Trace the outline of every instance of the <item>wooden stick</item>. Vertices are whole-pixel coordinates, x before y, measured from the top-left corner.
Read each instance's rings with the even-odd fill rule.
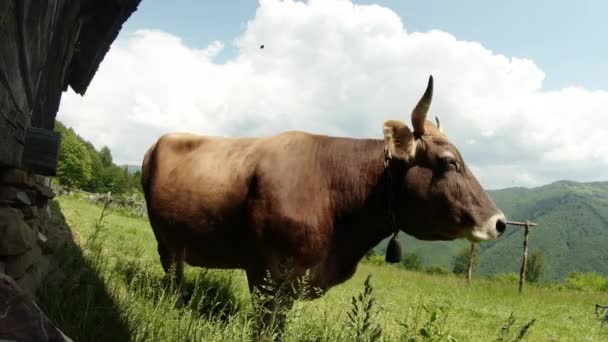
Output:
[[[523,246],[523,254],[522,263],[520,271],[519,286],[519,291],[520,295],[523,291],[523,288],[525,280],[525,274],[527,270],[528,245],[529,234],[531,225],[530,222],[526,221],[525,224],[525,228]]]
[[[537,224],[535,223],[526,221],[526,222],[511,221],[507,221],[508,226],[509,225],[524,226],[534,227],[532,226],[537,226]]]
[[[471,284],[472,274],[473,263],[473,259],[475,251],[475,247],[476,247],[475,243],[471,242],[468,262],[467,271],[466,275],[467,283],[469,286]]]

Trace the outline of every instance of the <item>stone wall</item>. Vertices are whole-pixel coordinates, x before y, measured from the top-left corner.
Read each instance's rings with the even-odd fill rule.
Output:
[[[29,341],[52,342],[73,342],[61,330],[57,329],[44,313],[15,282],[12,278],[4,274],[0,273],[0,303],[2,303],[2,316],[0,316],[0,341]]]
[[[14,279],[17,283],[31,298],[35,298],[35,293],[48,270],[50,259],[49,255],[50,249],[48,245],[49,221],[50,212],[47,204],[55,195],[49,186],[50,178],[32,174],[21,169],[0,169],[0,274],[4,273]]]

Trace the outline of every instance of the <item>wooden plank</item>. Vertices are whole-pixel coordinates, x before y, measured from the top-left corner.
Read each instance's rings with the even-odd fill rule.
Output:
[[[19,66],[20,60],[18,40],[19,32],[17,21],[16,5],[14,1],[0,1],[0,45],[0,165],[7,167],[20,167],[24,143],[25,130],[29,122],[30,109],[25,90],[25,86]]]
[[[31,126],[48,129],[53,129],[56,115],[62,94],[65,89],[65,74],[71,61],[73,48],[75,43],[73,38],[75,34],[83,0],[68,1],[64,0],[46,0],[43,5],[39,0],[19,0],[18,13],[23,13],[22,31],[24,50],[27,51],[24,63],[28,71],[33,96]]]
[[[510,225],[522,226],[523,227],[528,226],[530,227],[537,226],[537,224],[532,222],[525,222],[511,221],[507,221],[507,224]]]
[[[26,140],[24,148],[22,166],[24,169],[40,175],[49,176],[55,176],[56,172],[59,154],[61,137],[60,134],[53,131],[34,127],[29,127],[26,133]]]
[[[18,130],[12,125],[0,114],[0,166],[13,168],[21,165],[21,159],[23,148],[23,142],[19,138],[23,136],[25,130]]]

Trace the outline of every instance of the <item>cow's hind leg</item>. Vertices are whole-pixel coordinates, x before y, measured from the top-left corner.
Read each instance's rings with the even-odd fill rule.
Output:
[[[158,251],[162,266],[169,281],[172,289],[176,290],[179,296],[177,303],[178,307],[182,307],[188,302],[189,296],[184,283],[184,272],[185,252],[185,248],[172,249],[158,239]]]
[[[272,340],[281,341],[285,332],[287,316],[293,305],[294,299],[289,280],[270,279],[268,273],[249,270],[247,270],[247,276],[255,314],[255,336],[257,340]]]

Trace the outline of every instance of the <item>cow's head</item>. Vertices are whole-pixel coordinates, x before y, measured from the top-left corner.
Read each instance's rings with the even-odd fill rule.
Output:
[[[466,238],[472,241],[489,240],[496,239],[506,228],[505,217],[479,183],[465,163],[458,150],[442,132],[438,121],[437,125],[425,119],[431,103],[433,88],[433,79],[431,75],[426,91],[414,109],[411,116],[413,132],[403,122],[391,120],[384,123],[384,136],[389,164],[402,164],[397,173],[393,172],[393,177],[399,177],[399,185],[398,202],[394,208],[401,228],[407,233],[422,240],[450,240],[460,238]]]

